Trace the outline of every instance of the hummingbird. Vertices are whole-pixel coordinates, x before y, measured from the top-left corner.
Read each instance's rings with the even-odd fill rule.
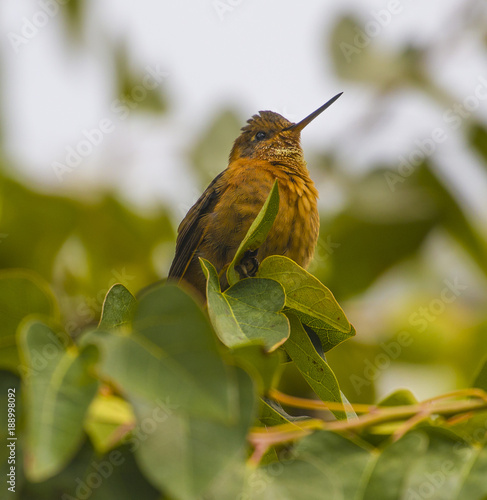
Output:
[[[312,259],[319,234],[318,192],[309,174],[300,141],[301,131],[343,94],[339,93],[298,123],[292,123],[281,115],[271,111],[261,111],[248,120],[232,147],[227,168],[216,176],[186,215],[179,226],[175,254],[168,276],[169,280],[181,281],[191,286],[204,301],[206,294],[206,280],[199,262],[199,257],[205,258],[213,264],[219,274],[222,289],[227,289],[226,270],[252,223],[265,202],[274,183],[277,178],[280,198],[278,214],[264,243],[255,251],[246,253],[239,265],[240,276],[254,276],[261,261],[270,255],[285,255],[305,269]]]

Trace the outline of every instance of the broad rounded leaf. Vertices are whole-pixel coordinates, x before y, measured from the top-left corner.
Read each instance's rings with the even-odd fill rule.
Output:
[[[180,500],[192,500],[203,497],[203,493],[218,477],[225,476],[227,468],[232,468],[237,464],[239,468],[244,469],[246,449],[246,435],[254,417],[255,397],[251,380],[243,370],[237,369],[235,374],[238,385],[238,412],[235,420],[226,424],[215,420],[191,416],[172,405],[167,406],[140,399],[131,399],[139,424],[147,429],[148,439],[135,440],[137,446],[135,452],[142,472],[160,489],[169,493],[172,498]]]
[[[161,285],[148,292],[138,303],[131,332],[126,328],[111,330],[107,332],[98,330],[89,333],[82,338],[82,343],[94,343],[99,346],[102,354],[101,373],[119,387],[122,392],[134,397],[142,397],[150,400],[169,398],[172,403],[182,407],[194,415],[218,418],[224,421],[233,418],[235,409],[234,400],[234,387],[218,350],[213,331],[204,313],[190,296],[177,286]]]
[[[106,296],[103,305],[101,318],[99,324],[99,328],[107,330],[126,324],[130,323],[134,314],[137,301],[133,295],[121,284],[116,284],[111,287]]]
[[[203,270],[207,278],[207,291],[208,311],[213,325],[221,341],[229,347],[235,347],[261,340],[268,351],[274,350],[288,338],[289,332],[289,324],[287,318],[281,311],[285,302],[284,292],[282,286],[274,280],[253,278],[240,281],[222,293],[215,268],[206,260],[200,259]]]
[[[377,406],[400,406],[416,404],[419,402],[410,390],[406,389],[398,389],[378,402]]]
[[[325,431],[318,431],[300,441],[297,445],[295,451],[296,456],[308,461],[317,466],[322,470],[326,471],[329,483],[327,491],[336,491],[337,495],[329,498],[357,499],[362,498],[357,495],[360,491],[362,479],[367,474],[371,464],[375,459],[370,450],[344,437],[334,433]]]
[[[410,432],[394,443],[388,445],[382,452],[375,465],[363,494],[363,500],[378,500],[396,498],[418,498],[425,497],[436,500],[458,500],[471,497],[461,497],[457,495],[464,474],[468,474],[467,459],[470,454],[464,452],[470,450],[466,442],[452,433],[441,428],[425,427]]]
[[[0,367],[15,371],[19,371],[19,359],[16,342],[16,331],[23,318],[29,315],[37,315],[50,318],[56,322],[59,318],[59,312],[56,300],[47,282],[40,276],[32,271],[20,269],[9,269],[0,271]]]
[[[289,258],[282,256],[270,256],[261,263],[258,273],[258,277],[273,279],[280,283],[284,288],[286,296],[286,308],[291,309],[301,322],[314,330],[319,337],[325,352],[340,343],[355,335],[355,331],[331,292],[317,279]]]
[[[37,321],[33,321],[24,325],[19,333],[22,352],[26,366],[30,369],[28,376],[24,377],[25,385],[27,417],[27,436],[25,453],[26,457],[25,465],[28,478],[32,481],[43,481],[60,471],[69,461],[80,446],[83,436],[83,423],[87,410],[99,387],[99,382],[94,376],[94,365],[98,358],[98,351],[93,345],[79,350],[74,345],[67,345],[46,325]]]

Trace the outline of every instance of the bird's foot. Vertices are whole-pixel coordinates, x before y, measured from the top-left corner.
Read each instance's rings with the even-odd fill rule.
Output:
[[[239,275],[241,279],[255,276],[259,268],[259,262],[256,256],[258,251],[258,250],[247,250],[240,261],[240,262],[235,268]]]

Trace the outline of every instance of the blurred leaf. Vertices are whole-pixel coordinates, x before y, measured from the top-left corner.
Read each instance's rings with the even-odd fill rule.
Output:
[[[216,271],[212,264],[204,259],[200,259],[203,271],[207,279],[207,289],[208,311],[213,325],[221,341],[229,347],[235,347],[258,341],[262,341],[268,351],[274,350],[286,340],[289,335],[289,326],[286,316],[280,312],[284,305],[284,292],[280,284],[272,280],[255,278],[247,279],[240,281],[222,293]]]
[[[326,475],[328,480],[327,495],[330,499],[341,498],[346,499],[363,498],[359,495],[363,483],[375,458],[368,450],[348,439],[337,434],[325,431],[318,431],[300,441],[295,449],[296,456],[313,463]]]
[[[487,483],[486,479],[487,461],[487,447],[479,448],[471,448],[467,450],[470,459],[468,464],[465,468],[460,481],[461,483],[461,487],[456,495],[455,499],[484,500],[487,498]]]
[[[487,360],[485,360],[478,373],[472,385],[472,387],[481,389],[487,392]]]
[[[459,452],[466,443],[452,433],[444,430],[431,427],[426,427],[410,432],[404,436],[400,440],[384,448],[375,465],[363,495],[364,500],[377,500],[395,498],[404,498],[408,494],[412,499],[416,495],[423,495],[427,492],[428,498],[442,500],[450,500],[464,498],[456,495],[464,475],[468,473],[467,463],[463,454]]]
[[[270,464],[255,471],[248,471],[251,476],[251,480],[247,479],[242,497],[254,500],[267,500],[271,499],[288,500],[304,499],[309,500],[324,500],[324,493],[329,498],[340,498],[339,492],[330,485],[330,477],[326,470],[322,469],[312,461],[305,461],[299,457],[275,464]],[[276,470],[281,471],[276,479]]]
[[[274,385],[273,383],[278,373],[281,362],[281,357],[278,351],[269,353],[265,351],[264,344],[260,343],[241,346],[236,348],[231,351],[232,358],[236,365],[244,369],[252,378],[258,389],[261,394],[265,393]]]
[[[0,180],[2,204],[1,218],[2,232],[10,235],[0,244],[0,262],[3,267],[26,267],[36,271],[45,276],[51,276],[52,263],[59,249],[67,236],[76,225],[76,213],[78,204],[65,198],[43,195],[34,192],[16,182],[6,178],[5,179],[0,171]],[[35,212],[36,218],[31,217]],[[38,221],[44,221],[40,225]]]
[[[418,171],[418,182],[427,189],[432,200],[436,203],[440,210],[441,214],[441,223],[452,236],[468,253],[486,277],[487,275],[487,244],[484,238],[479,235],[478,232],[465,215],[461,207],[455,198],[443,184],[429,163],[425,163]]]
[[[93,458],[93,450],[86,439],[84,443],[70,462],[59,473],[52,477],[41,482],[30,482],[24,476],[19,493],[19,497],[23,500],[72,500],[68,497],[62,498],[60,491],[64,494],[71,494],[75,499],[76,495],[76,490],[80,483],[75,479],[84,477],[89,466],[90,462]],[[16,462],[19,466],[18,471],[23,476],[22,463]]]
[[[121,284],[116,284],[111,287],[106,296],[103,304],[102,315],[99,324],[99,329],[109,330],[124,325],[130,324],[133,318],[136,306],[136,300],[130,292]]]
[[[85,3],[81,0],[69,0],[69,1],[60,3],[61,8],[66,22],[66,32],[68,40],[79,42],[82,33]]]
[[[316,432],[300,441],[294,449],[279,457],[279,461],[257,469],[247,471],[248,475],[244,483],[246,487],[242,493],[242,498],[248,498],[252,500],[267,500],[271,499],[288,500],[302,499],[311,500],[360,498],[357,494],[363,481],[366,477],[367,469],[373,458],[369,452],[345,438],[329,432]]]
[[[460,418],[458,419],[454,418],[448,422],[449,426],[449,429],[453,431],[471,445],[476,446],[480,445],[485,446],[487,443],[487,411],[480,411],[466,418]]]
[[[276,402],[267,398],[261,398],[259,408],[259,413],[258,417],[260,422],[265,426],[269,427],[277,425],[286,424],[291,423],[293,419],[290,415],[287,415],[280,405]]]
[[[98,389],[99,384],[92,371],[98,357],[97,349],[91,345],[78,351],[74,346],[64,346],[60,339],[48,326],[36,321],[30,321],[23,326],[19,333],[25,363],[30,370],[29,376],[24,379],[25,383],[28,430],[26,448],[26,472],[32,481],[42,481],[60,471],[74,455],[80,445],[83,435],[83,421],[88,408]]]
[[[290,337],[285,345],[287,352],[305,379],[313,390],[322,401],[329,402],[337,402],[342,403],[340,388],[333,372],[326,362],[316,351],[310,339],[299,320],[294,314],[288,313],[288,316],[291,327],[291,332]],[[333,413],[337,418],[342,419],[346,418],[346,414],[342,411],[335,411],[334,409]]]
[[[292,311],[302,323],[312,329],[318,336],[325,352],[355,334],[355,329],[348,321],[343,311],[330,291],[321,282],[290,259],[283,256],[272,256],[265,259],[259,267],[258,276],[275,280],[283,286],[286,294],[286,308]]]
[[[148,215],[143,216],[130,210],[114,197],[103,193],[97,199],[81,201],[64,197],[37,193],[8,178],[0,170],[0,188],[1,208],[0,217],[1,233],[9,235],[0,242],[0,267],[26,267],[52,280],[60,296],[65,294],[71,298],[63,303],[63,313],[69,333],[98,319],[104,297],[109,288],[117,282],[136,290],[160,278],[154,267],[153,253],[155,248],[174,239],[174,231],[165,208],[159,208]],[[76,245],[75,251],[65,246],[74,240]],[[168,263],[172,249],[168,247]]]
[[[20,491],[22,500],[132,500],[137,497],[146,500],[160,500],[161,495],[143,476],[138,468],[129,446],[123,446],[104,455],[99,455],[93,450],[87,441],[84,446],[71,462],[57,475],[41,483],[25,483]]]
[[[89,491],[89,500],[132,500],[138,498],[145,500],[161,500],[161,494],[146,479],[140,470],[130,447],[125,446],[111,451],[104,455],[93,457],[90,466],[78,484],[85,487],[76,490],[76,500],[83,498]],[[73,500],[63,498],[61,500]],[[99,486],[94,488],[94,484]]]
[[[239,281],[239,277],[234,267],[239,264],[242,258],[247,251],[256,251],[264,242],[268,234],[272,227],[279,210],[279,196],[278,181],[276,179],[270,192],[264,204],[250,227],[236,252],[232,261],[228,267],[226,273],[228,282],[231,286]]]
[[[478,154],[483,161],[485,169],[487,166],[487,130],[485,126],[479,122],[474,122],[469,128],[467,132],[467,139],[470,145]]]
[[[155,420],[153,404],[136,399],[132,400],[139,423],[151,422],[150,439],[139,440],[136,455],[142,470],[149,479],[162,490],[167,492],[174,498],[180,500],[192,500],[202,497],[204,492],[218,476],[226,475],[226,469],[233,467],[236,461],[243,468],[245,455],[247,431],[253,420],[254,414],[254,394],[251,380],[245,372],[237,369],[238,393],[238,406],[237,419],[226,424],[210,419],[194,418],[177,408],[165,414],[163,419]]]
[[[340,383],[341,390],[348,395],[350,399],[357,403],[369,403],[376,400],[375,387],[375,379],[369,376],[368,361],[373,360],[379,351],[375,345],[359,342],[355,337],[341,344],[335,349],[329,351],[326,355],[327,361]]]
[[[389,268],[417,252],[436,223],[435,219],[405,221],[398,221],[389,223],[367,220],[356,214],[349,212],[340,215],[332,221],[328,229],[329,234],[333,235],[334,241],[339,242],[340,246],[329,258],[329,274],[326,278],[326,282],[340,300],[362,292]]]
[[[380,447],[389,441],[391,434],[397,430],[399,424],[396,422],[387,422],[382,425],[377,426],[372,429],[363,430],[360,434],[361,438],[375,447]],[[404,406],[418,403],[413,394],[408,389],[399,389],[378,402],[376,406]]]
[[[120,119],[126,119],[129,113],[136,111],[143,111],[157,113],[161,113],[166,111],[168,104],[162,92],[162,79],[166,77],[161,73],[156,72],[156,67],[146,66],[144,70],[131,64],[125,45],[119,45],[115,51],[115,62],[117,93],[118,98],[115,102],[117,106],[117,110],[120,114]]]
[[[395,391],[380,401],[376,406],[401,406],[412,405],[418,403],[417,399],[415,397],[410,390],[406,389],[400,389]]]
[[[329,44],[335,71],[340,78],[371,84],[375,87],[381,89],[389,89],[409,83],[416,83],[425,86],[428,80],[422,68],[423,52],[408,46],[402,53],[394,53],[389,50],[382,50],[374,41],[374,37],[367,34],[365,26],[354,18],[349,16],[343,16],[337,20],[330,35]]]
[[[287,413],[278,402],[266,397],[260,399],[259,414],[259,421],[265,426],[269,427],[274,425],[287,424],[304,420],[308,420],[311,417],[304,415],[295,416]]]
[[[101,454],[107,453],[111,449],[123,438],[135,424],[135,417],[132,409],[129,403],[119,397],[112,394],[104,395],[99,393],[92,402],[88,411],[85,422],[84,427],[96,451]]]
[[[242,125],[242,120],[233,110],[224,110],[216,117],[193,147],[190,156],[191,163],[195,168],[195,172],[198,176],[202,187],[207,185],[215,176],[225,168],[228,162],[228,157],[234,141],[239,134],[239,130]]]
[[[23,318],[28,315],[37,315],[50,318],[55,321],[59,321],[59,312],[56,300],[48,283],[35,272],[21,269],[0,270],[0,367],[9,369],[15,372],[19,372],[19,357],[15,338],[17,329]]]
[[[173,404],[180,406],[195,415],[228,421],[234,417],[233,385],[229,377],[229,373],[220,356],[211,327],[206,317],[191,297],[178,287],[168,285],[155,288],[142,297],[138,304],[131,334],[125,330],[93,331],[82,337],[82,344],[93,343],[99,346],[102,355],[101,374],[119,387],[122,393],[151,400],[169,398]]]

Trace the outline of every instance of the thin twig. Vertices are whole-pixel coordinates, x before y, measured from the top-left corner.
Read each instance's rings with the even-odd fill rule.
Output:
[[[292,396],[284,393],[276,389],[270,389],[269,396],[279,402],[288,406],[316,410],[320,410],[327,409],[347,412],[347,405],[337,402],[324,402],[320,400],[309,399]],[[356,413],[367,413],[375,410],[378,406],[374,405],[355,404],[351,405]]]
[[[464,414],[472,414],[475,410],[487,409],[487,394],[479,389],[468,389],[463,391],[457,391],[412,405],[392,406],[385,406],[353,405],[354,410],[361,412],[369,411],[354,419],[326,422],[319,419],[312,419],[269,427],[262,427],[252,428],[248,438],[249,442],[254,446],[254,453],[251,458],[251,463],[256,465],[271,446],[288,442],[301,438],[315,430],[346,431],[356,431],[390,421],[405,420],[404,424],[393,434],[393,439],[398,439],[420,422],[434,415]],[[334,409],[343,410],[345,406],[338,403],[323,402],[290,396],[275,390],[271,390],[270,395],[284,404],[310,409]],[[444,401],[445,399],[463,397],[468,399],[461,401]]]

